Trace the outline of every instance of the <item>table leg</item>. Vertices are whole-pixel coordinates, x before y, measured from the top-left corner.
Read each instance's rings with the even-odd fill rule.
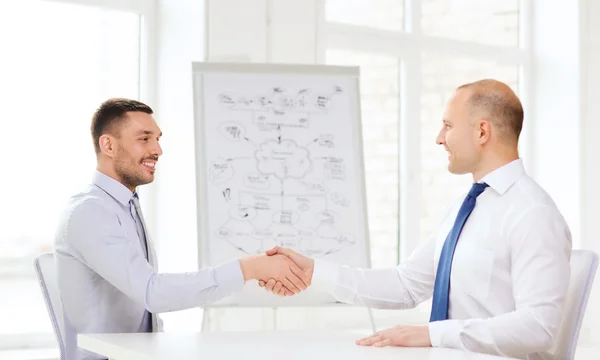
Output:
[[[376,333],[377,331],[377,329],[375,323],[374,317],[371,308],[367,308],[369,316],[371,323],[373,333]]]
[[[210,331],[210,312],[208,308],[204,308],[203,311],[202,328],[202,332],[206,332]]]

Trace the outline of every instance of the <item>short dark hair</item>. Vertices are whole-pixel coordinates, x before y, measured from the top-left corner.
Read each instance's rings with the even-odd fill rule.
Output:
[[[91,133],[96,154],[100,153],[99,139],[103,134],[108,133],[117,136],[116,127],[123,122],[128,112],[143,112],[149,114],[153,114],[153,110],[147,105],[141,102],[134,100],[122,98],[111,98],[102,103],[93,115],[91,125]]]
[[[473,90],[469,99],[470,107],[477,112],[482,112],[491,118],[489,119],[494,122],[508,138],[518,141],[523,126],[524,116],[524,111],[521,103],[516,95],[508,85],[492,79],[485,79],[460,86],[458,89],[463,89],[465,88]]]

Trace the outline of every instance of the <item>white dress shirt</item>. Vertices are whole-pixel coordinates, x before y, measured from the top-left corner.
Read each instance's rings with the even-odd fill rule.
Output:
[[[67,360],[98,359],[102,357],[77,347],[77,333],[122,333],[160,331],[160,324],[155,314],[201,306],[243,289],[244,281],[238,260],[232,260],[222,265],[194,272],[177,274],[159,273],[151,240],[148,241],[148,259],[146,255],[146,242],[138,235],[144,231],[136,228],[135,212],[131,208],[132,192],[120,183],[100,172],[96,171],[91,185],[84,191],[71,198],[61,218],[55,238],[55,259],[58,285],[63,307]],[[147,233],[141,237],[149,238]]]
[[[552,347],[561,322],[570,275],[570,259],[572,244],[570,230],[550,196],[525,172],[522,161],[518,159],[486,175],[481,181],[490,185],[476,200],[476,206],[467,221],[458,240],[452,265],[448,320],[428,323],[432,345],[533,360],[545,358],[544,353]],[[312,283],[316,289],[331,293],[339,301],[377,308],[398,309],[412,308],[432,297],[437,266],[443,244],[454,222],[466,194],[449,207],[438,231],[415,251],[406,262],[393,269],[355,269],[316,259]]]

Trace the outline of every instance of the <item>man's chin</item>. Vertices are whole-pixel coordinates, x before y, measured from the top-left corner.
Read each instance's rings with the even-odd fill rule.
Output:
[[[153,182],[154,180],[154,174],[145,174],[142,179],[138,179],[140,180],[138,184],[138,186],[143,185],[145,185]]]
[[[467,173],[467,172],[462,169],[458,168],[452,164],[449,164],[448,167],[448,171],[452,174],[457,175],[461,175]]]
[[[146,176],[144,180],[145,181],[144,184],[148,184],[153,182],[154,180],[154,174],[152,174],[147,176]]]

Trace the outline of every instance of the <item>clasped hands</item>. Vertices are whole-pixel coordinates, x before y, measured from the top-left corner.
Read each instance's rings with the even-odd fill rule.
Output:
[[[290,296],[296,294],[310,286],[314,269],[314,260],[304,256],[290,249],[277,246],[267,251],[265,255],[241,259],[242,271],[251,271],[247,274],[243,273],[246,279],[250,278],[259,280],[259,286],[263,287],[268,291],[281,296]],[[388,346],[431,347],[431,343],[428,326],[397,326],[376,333],[356,341],[356,345],[381,347]],[[243,261],[254,261],[254,264],[248,264]]]
[[[259,285],[269,291],[277,295],[284,296],[289,296],[297,294],[307,288],[311,283],[314,264],[314,260],[300,254],[291,249],[276,246],[265,253],[267,254],[253,256],[241,259],[240,263],[245,280],[252,279],[259,280]]]

